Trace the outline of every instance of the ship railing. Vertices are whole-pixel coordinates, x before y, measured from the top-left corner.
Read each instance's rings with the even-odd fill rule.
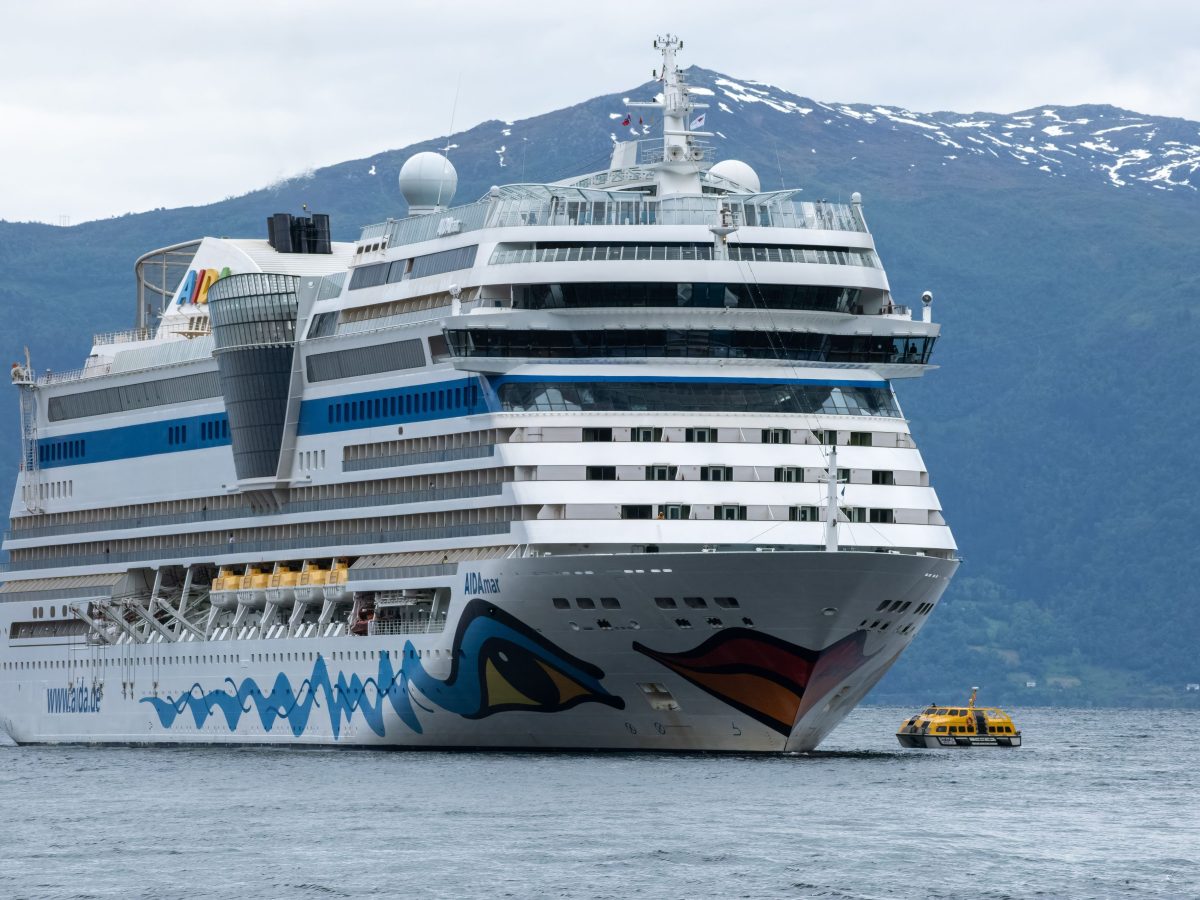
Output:
[[[609,225],[711,225],[718,221],[724,209],[738,226],[867,232],[866,225],[855,205],[795,199],[795,191],[745,195],[680,197],[662,200],[638,193],[619,196],[621,192],[584,188],[547,185],[520,185],[502,189],[500,195],[438,213],[416,216],[364,227],[362,239],[386,236],[389,247],[422,242],[445,236],[486,228],[536,226]]]
[[[126,343],[147,341],[154,340],[158,335],[178,334],[193,331],[194,323],[190,321],[181,321],[154,327],[144,327],[94,334],[93,339],[93,346],[105,346]],[[207,324],[206,319],[203,324]]]
[[[74,382],[88,378],[106,375],[110,373],[112,366],[112,361],[108,359],[101,359],[97,358],[81,368],[62,372],[54,372],[48,371],[37,379],[37,385],[46,386]]]
[[[445,629],[445,613],[437,615],[428,615],[416,618],[401,619],[395,620],[387,619],[383,620],[377,619],[371,620],[368,625],[368,634],[372,636],[379,635],[399,635],[406,634],[439,633]]]
[[[145,341],[153,339],[156,333],[156,328],[145,327],[95,334],[93,338],[93,344],[99,346],[130,342]]]
[[[50,558],[21,559],[8,564],[6,571],[22,571],[147,561],[163,559],[202,560],[234,555],[299,551],[312,548],[329,548],[445,539],[509,533],[513,520],[506,519],[493,522],[363,533],[329,533],[280,539],[224,542],[175,547],[147,548],[143,550],[58,556]]]

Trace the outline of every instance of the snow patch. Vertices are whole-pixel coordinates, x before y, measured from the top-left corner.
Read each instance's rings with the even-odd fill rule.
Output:
[[[1111,127],[1094,132],[1094,136],[1102,135],[1107,133],[1141,127],[1144,123],[1140,123]]]
[[[709,88],[692,86],[688,88],[689,93],[701,96],[714,96],[715,92]]]

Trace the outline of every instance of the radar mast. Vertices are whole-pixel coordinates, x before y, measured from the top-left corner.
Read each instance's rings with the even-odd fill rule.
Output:
[[[632,107],[660,109],[662,114],[663,134],[662,160],[652,167],[657,171],[658,196],[665,196],[675,194],[701,194],[700,172],[705,150],[694,139],[702,137],[711,137],[713,133],[692,130],[693,126],[703,123],[689,120],[693,110],[708,108],[708,104],[693,102],[675,60],[676,52],[682,49],[682,42],[676,35],[666,34],[655,39],[653,46],[662,52],[663,64],[657,76],[663,87],[661,99],[630,103]]]

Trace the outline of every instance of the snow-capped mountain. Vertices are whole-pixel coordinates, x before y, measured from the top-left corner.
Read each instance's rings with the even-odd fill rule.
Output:
[[[885,139],[894,146],[897,137],[915,137],[928,142],[947,167],[973,157],[990,157],[1013,165],[1026,166],[1056,178],[1094,176],[1114,187],[1144,185],[1160,190],[1200,190],[1200,124],[1183,119],[1149,116],[1109,106],[1044,106],[1010,114],[937,112],[926,113],[895,107],[850,103],[819,102],[761,82],[734,79],[716,72],[693,67],[688,73],[696,99],[712,104],[704,125],[723,141],[738,130],[727,117],[770,114],[806,117],[814,127],[805,131],[843,130],[827,136],[850,146]],[[627,130],[638,136],[639,129],[635,120]],[[622,110],[615,110],[609,117],[622,120]]]

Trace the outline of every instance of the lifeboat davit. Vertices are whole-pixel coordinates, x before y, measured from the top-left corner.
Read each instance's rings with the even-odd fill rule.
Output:
[[[294,594],[297,602],[310,603],[323,601],[323,591],[329,575],[329,570],[323,569],[317,564],[305,560],[298,576]]]
[[[349,595],[348,581],[349,577],[349,567],[345,560],[338,559],[334,561],[326,582],[323,593],[324,600],[337,602],[346,599]]]
[[[217,575],[212,582],[209,596],[211,605],[225,609],[232,609],[238,604],[238,591],[241,581],[241,576],[236,574],[231,570],[225,567],[221,567]]]
[[[237,602],[242,605],[253,608],[260,608],[266,603],[266,591],[270,576],[260,566],[249,565],[241,579],[240,585],[237,593]]]
[[[295,593],[300,573],[291,569],[286,563],[276,563],[273,573],[269,577],[266,593],[267,601],[279,607],[290,607],[295,599]]]

